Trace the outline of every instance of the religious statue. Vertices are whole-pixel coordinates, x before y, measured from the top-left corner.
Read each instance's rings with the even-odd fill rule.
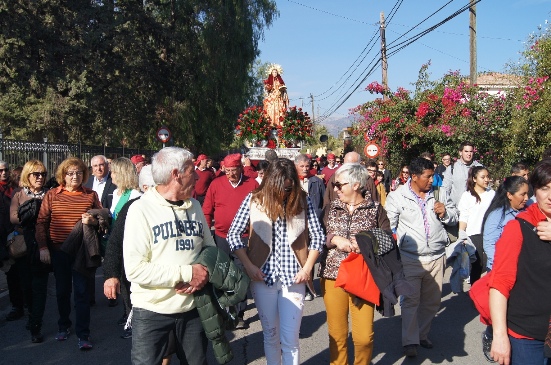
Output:
[[[270,118],[272,124],[275,126],[281,125],[289,104],[289,100],[286,86],[281,76],[283,72],[281,65],[273,64],[268,68],[269,74],[268,78],[264,80],[265,96],[263,103],[263,108]]]

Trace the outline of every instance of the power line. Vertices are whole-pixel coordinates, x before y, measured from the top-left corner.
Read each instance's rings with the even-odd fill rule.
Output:
[[[513,39],[509,38],[495,37],[483,36],[479,36],[477,35],[479,38],[495,40],[513,41],[516,42],[521,42],[524,40]],[[462,36],[468,36],[468,34],[459,33],[442,31],[436,31],[434,32],[445,34],[455,35]],[[409,27],[411,26],[397,23],[393,23],[393,25],[405,27]]]
[[[335,108],[333,112],[342,106],[361,85],[372,73],[375,69],[377,62],[374,66],[359,84],[358,83],[351,92],[352,86],[343,94],[344,100]],[[405,33],[401,35],[398,39],[402,38],[406,34],[410,32],[424,22],[431,18],[449,4],[455,0],[450,0],[450,1],[428,16],[409,30]],[[401,2],[397,2],[393,8],[392,7],[391,14],[395,8],[397,10],[391,15],[394,16],[394,15],[401,4]],[[333,107],[339,103],[339,98],[337,100],[329,109],[330,111]],[[364,71],[365,72],[369,66],[369,64]],[[370,64],[376,59],[374,58]],[[360,78],[358,77],[354,83]],[[330,115],[326,116],[327,117]]]
[[[363,62],[377,43],[379,36],[375,37],[379,32],[377,31],[370,41],[370,42],[374,42],[373,43],[370,48],[365,54],[362,59],[350,74],[337,89],[325,97],[319,100],[320,101],[324,100],[332,96],[344,86]],[[366,47],[366,49],[369,45],[369,42]],[[321,94],[317,96],[320,96],[324,94],[324,93]],[[346,72],[343,76],[343,78],[346,74]]]
[[[352,68],[358,61],[363,54],[373,41],[373,44],[366,54],[358,64],[354,70],[353,72],[358,68],[365,58],[369,53],[376,43],[376,41],[379,39],[375,39],[379,32],[377,29],[365,47],[360,54],[352,64],[347,70],[339,79],[338,81],[333,84],[330,88],[323,92],[317,95],[315,95],[316,98],[321,96],[325,94],[334,88],[348,73]],[[323,100],[326,98],[322,99]]]
[[[470,8],[471,4],[462,7],[458,10],[438,23],[415,35],[391,47],[392,48],[397,48],[388,55],[388,59],[403,49],[440,26],[449,21]],[[327,118],[342,106],[361,85],[374,71],[380,61],[380,60],[374,64],[365,76],[356,86],[352,91],[349,91],[353,88],[349,88],[346,96],[341,97],[342,102],[338,100],[327,110],[329,111],[325,113],[319,118],[323,120]],[[409,30],[397,39],[401,38],[406,34],[410,32],[422,23],[442,9],[442,7]],[[475,5],[482,0],[478,0],[474,2]],[[454,0],[450,0],[444,7],[453,1]],[[396,43],[396,39],[395,41],[391,43]],[[373,63],[373,61],[369,64]]]
[[[448,2],[434,12],[417,24],[404,33],[399,37],[389,44],[387,45],[389,46],[412,31],[420,25],[429,19],[440,11],[452,2],[455,0],[449,0]]]
[[[304,7],[309,9],[327,14],[333,16],[360,23],[370,25],[377,25],[377,23],[369,23],[362,21],[354,19],[344,16],[333,13],[323,10],[307,5],[291,0],[287,0],[290,2]]]

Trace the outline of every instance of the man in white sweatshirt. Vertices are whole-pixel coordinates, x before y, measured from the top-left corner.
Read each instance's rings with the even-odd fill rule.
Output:
[[[166,147],[152,157],[152,175],[157,186],[146,193],[129,208],[126,222],[123,246],[126,275],[131,284],[131,298],[133,310],[132,364],[137,365],[160,364],[168,343],[169,332],[175,331],[177,355],[181,363],[193,365],[206,365],[207,340],[194,301],[193,293],[203,287],[208,282],[208,272],[204,267],[193,263],[204,246],[215,246],[200,205],[195,199],[191,199],[197,177],[192,160],[193,155],[187,150],[175,147]]]

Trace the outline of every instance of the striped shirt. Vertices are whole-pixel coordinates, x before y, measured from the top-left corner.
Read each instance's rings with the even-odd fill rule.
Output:
[[[80,191],[70,192],[61,187],[46,192],[37,220],[37,227],[36,238],[40,248],[45,247],[49,243],[55,243],[59,245],[64,242],[77,222],[82,219],[82,214],[91,209],[97,209],[102,207],[96,192],[90,189],[83,187]]]

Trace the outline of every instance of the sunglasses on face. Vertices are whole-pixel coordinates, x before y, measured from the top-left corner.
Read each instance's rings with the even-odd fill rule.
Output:
[[[3,168],[5,169],[0,169],[0,173],[7,172],[9,172],[9,168]]]
[[[47,172],[33,172],[28,175],[33,175],[37,180],[40,177],[45,178],[47,176]]]
[[[409,174],[409,171],[402,171],[403,174]]]
[[[342,187],[350,183],[346,182],[347,183],[341,183],[337,181],[338,182],[333,182],[332,185],[334,189],[336,187],[339,191],[342,190]]]

